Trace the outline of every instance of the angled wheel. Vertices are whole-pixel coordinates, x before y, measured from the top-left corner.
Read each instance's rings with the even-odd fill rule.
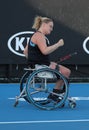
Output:
[[[26,85],[27,79],[31,73],[30,71],[26,71],[24,75],[22,77],[20,81],[20,92],[21,92],[24,99],[29,102],[29,101],[26,94]]]
[[[56,70],[55,70],[48,68],[43,68],[35,71],[30,75],[29,76],[26,83],[26,88],[27,98],[29,101],[30,102],[37,107],[41,109],[47,110],[51,110],[57,108],[57,107],[61,107],[65,102],[66,98],[67,100],[68,94],[68,83],[65,77],[60,73]],[[62,80],[64,83],[64,87],[66,88],[62,88],[65,90],[63,93],[59,94],[53,92],[53,88],[55,87],[56,83],[58,80]],[[58,96],[59,100],[59,102],[54,101],[56,100],[50,99],[48,98],[49,94],[52,94]]]

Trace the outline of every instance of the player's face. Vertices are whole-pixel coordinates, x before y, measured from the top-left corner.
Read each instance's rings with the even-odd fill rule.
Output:
[[[46,34],[50,34],[53,29],[53,22],[48,22],[50,23],[45,23],[45,30]]]

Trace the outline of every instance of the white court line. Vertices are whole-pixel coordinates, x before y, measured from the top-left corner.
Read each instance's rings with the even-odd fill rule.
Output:
[[[72,97],[76,100],[89,100],[89,97]]]
[[[81,119],[79,120],[51,120],[37,121],[18,121],[4,122],[0,122],[0,124],[32,124],[45,123],[65,123],[78,122],[89,122],[89,119]]]
[[[70,97],[76,100],[89,100],[89,97]],[[25,101],[25,99],[24,98],[20,98],[19,101]],[[11,100],[15,100],[17,98],[7,98]],[[38,99],[38,98],[37,97],[37,99]],[[43,99],[43,98],[42,97],[42,99]]]

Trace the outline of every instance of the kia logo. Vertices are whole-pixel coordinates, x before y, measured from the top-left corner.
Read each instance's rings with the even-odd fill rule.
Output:
[[[29,42],[30,38],[34,32],[30,31],[23,31],[25,32],[20,32],[15,34],[9,38],[8,43],[8,47],[11,52],[19,56],[25,56],[23,53],[24,48],[28,42]]]
[[[83,48],[86,53],[89,54],[89,48],[88,50],[87,46],[89,39],[89,37],[88,37],[84,40],[83,44]]]

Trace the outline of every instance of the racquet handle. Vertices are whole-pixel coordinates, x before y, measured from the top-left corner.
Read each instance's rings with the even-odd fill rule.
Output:
[[[57,63],[59,63],[71,58],[72,56],[77,55],[77,52],[76,52],[69,54],[61,58],[60,59]]]

